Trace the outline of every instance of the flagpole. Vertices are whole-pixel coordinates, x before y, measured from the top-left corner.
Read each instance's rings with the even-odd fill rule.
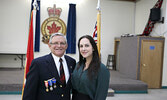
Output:
[[[33,7],[33,31],[34,35],[33,33],[34,39],[33,49],[35,46],[35,39],[36,27],[36,16],[38,4],[37,5],[37,0],[34,0],[33,5],[32,3]]]
[[[97,12],[98,10],[97,17],[97,45],[99,56],[100,56],[101,42],[101,11],[100,4],[100,0],[98,0],[97,7]]]
[[[33,24],[35,24],[34,21],[36,18],[35,16],[34,18],[34,13],[36,16],[36,9],[37,5],[35,4],[37,4],[36,0],[34,0],[33,5],[33,10],[31,11],[30,20],[29,31],[28,42],[27,49],[26,60],[25,65],[24,76],[23,83],[22,94],[22,98],[23,100],[24,89],[26,81],[26,76],[29,71],[29,68],[33,59],[34,59],[34,39],[33,39],[35,31],[34,30],[34,26],[37,26]],[[34,12],[35,10],[35,14]]]

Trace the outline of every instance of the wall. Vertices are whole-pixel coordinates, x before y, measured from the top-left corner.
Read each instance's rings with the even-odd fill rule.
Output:
[[[101,49],[102,61],[105,65],[106,63],[106,62],[108,54],[113,54],[114,46],[114,39],[115,37],[119,37],[121,34],[128,33],[134,33],[134,5],[136,5],[132,2],[124,2],[108,0],[102,0],[101,3],[101,11],[102,9],[101,16]],[[77,40],[83,35],[88,34],[92,36],[94,29],[95,21],[96,23],[97,12],[96,8],[97,4],[97,0],[83,0],[85,1],[79,3],[76,5],[77,23],[77,28],[76,32],[77,36]],[[47,10],[46,12],[47,7],[53,7],[53,4],[56,4],[57,7],[61,7],[63,11],[60,17],[66,24],[67,22],[67,18],[68,14],[69,4],[64,2],[62,6],[62,0],[61,2],[56,0],[50,0],[50,2],[49,3],[43,0],[41,3],[42,9],[41,22],[43,22],[48,17]],[[36,57],[40,56],[49,52],[48,46],[42,43],[41,42],[40,53],[35,54]],[[70,55],[78,60],[78,50],[77,48],[77,52],[74,56],[74,54],[70,54]]]
[[[30,13],[30,0],[0,0],[0,23],[0,45],[0,68],[21,68],[21,61],[18,56],[19,55],[2,55],[2,54],[6,53],[15,54],[13,53],[23,54],[21,53],[25,54],[26,52],[28,36],[29,19]],[[25,55],[24,58],[25,59]],[[25,60],[23,61],[25,62]]]
[[[26,53],[26,49],[27,39],[28,33],[27,35],[29,25],[29,21],[30,7],[30,2],[27,1],[29,0],[1,0],[0,3],[0,15],[1,13],[0,20],[0,31],[1,29],[0,36],[0,53]]]
[[[151,8],[153,7],[157,0],[139,0],[135,3],[126,1],[106,0],[101,0],[101,11],[102,9],[101,16],[101,48],[102,62],[106,65],[107,55],[114,53],[114,38],[119,37],[123,34],[127,33],[134,34],[141,34],[143,31],[148,20],[149,13]],[[27,46],[26,47],[28,36],[28,28],[29,24],[30,8],[31,0],[0,0],[0,14],[1,12],[0,21],[0,31],[1,29],[0,36],[0,48],[1,52],[0,53],[5,52],[25,53]],[[97,13],[96,8],[97,4],[97,0],[79,0],[76,6],[77,16],[77,41],[82,35],[87,34],[92,35],[94,30],[94,26],[96,21]],[[41,24],[45,19],[49,17],[47,13],[47,7],[53,7],[53,4],[56,4],[56,6],[62,8],[62,12],[60,17],[66,24],[67,22],[69,4],[62,0],[49,0],[41,0]],[[5,55],[0,55],[0,67],[21,67],[20,61],[16,55],[10,55],[3,56]],[[163,36],[167,37],[167,20],[165,17],[165,24],[156,24],[151,35],[156,36]],[[167,43],[165,43],[165,48],[163,74],[163,86],[167,86],[167,81],[166,77],[167,64],[166,59],[167,61]],[[47,45],[40,42],[40,52],[35,54],[35,58],[46,54],[51,53]],[[166,0],[164,0],[162,7],[162,15],[166,17],[167,15]],[[78,48],[77,53],[69,55],[78,60]]]
[[[0,13],[4,13],[3,14],[0,18],[1,24],[0,23],[1,36],[0,41],[1,49],[4,48],[3,52],[9,52],[10,50],[14,50],[10,53],[15,53],[26,52],[28,35],[28,32],[30,8],[31,0],[17,0],[13,1],[9,0],[1,0],[0,3]],[[114,37],[118,37],[122,34],[127,33],[134,33],[134,9],[135,3],[133,2],[119,1],[105,0],[101,0],[101,49],[102,61],[105,65],[107,61],[107,58],[108,54],[113,54],[114,48]],[[76,4],[77,22],[77,31],[76,29],[77,39],[76,38],[77,42],[80,36],[87,34],[92,35],[93,33],[97,15],[97,11],[96,8],[97,4],[97,0],[79,0],[80,2]],[[47,7],[53,7],[53,4],[56,4],[56,7],[58,7],[62,8],[62,12],[60,17],[66,24],[67,22],[68,13],[69,7],[69,3],[67,3],[63,0],[50,0],[49,2],[46,0],[41,0],[41,25],[43,21],[49,17],[47,11]],[[0,67],[4,67],[9,66],[13,67],[13,63],[16,62],[15,59],[16,56],[10,56],[11,60],[7,61],[8,56],[3,57],[5,56],[0,55]],[[47,45],[41,42],[40,45],[40,51],[39,53],[35,53],[35,58],[46,54],[50,53],[50,50],[49,50]],[[70,56],[74,57],[77,61],[78,59],[78,48],[76,54],[70,54]],[[18,64],[14,65],[15,67],[18,66],[19,62],[18,60]],[[4,57],[6,62],[4,63],[3,64]],[[10,62],[12,63],[5,63],[7,62],[11,61]],[[22,51],[21,50],[20,52],[21,48],[23,48]],[[41,37],[42,39],[42,34]]]
[[[166,79],[167,74],[166,76],[167,70],[167,61],[166,63],[167,59],[167,40],[166,40],[165,40],[164,54],[164,62],[163,67],[164,65],[163,70],[163,78],[162,85],[167,86],[167,77]],[[167,14],[167,1],[165,0],[164,4],[165,2],[164,6],[164,10],[165,14],[164,12],[165,20],[164,29],[163,33],[165,38],[166,39],[167,39],[167,18],[166,20]],[[162,29],[163,29],[163,28],[162,27]]]
[[[142,34],[142,32],[143,32],[148,20],[150,12],[150,9],[155,5],[158,0],[138,0],[140,1],[136,2],[136,7],[135,22],[135,34]],[[163,3],[161,9],[161,16],[165,18],[164,24],[160,23],[157,23],[155,24],[153,29],[151,33],[149,34],[152,36],[164,36],[166,40],[167,36],[167,19],[166,19],[167,14],[167,10],[166,5],[167,7],[167,1],[165,0],[163,0]],[[167,61],[166,63],[167,57],[167,41],[165,41],[164,54],[163,72],[162,86],[167,86],[167,78],[165,77],[167,72]]]

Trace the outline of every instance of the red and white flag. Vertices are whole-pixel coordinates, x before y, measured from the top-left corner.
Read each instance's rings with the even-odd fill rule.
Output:
[[[93,37],[94,40],[97,44],[97,21],[94,28]]]
[[[32,10],[31,15],[29,29],[29,34],[28,41],[27,50],[26,59],[25,66],[24,77],[24,81],[22,91],[22,96],[23,98],[24,89],[26,81],[26,76],[29,71],[30,66],[32,61],[34,58],[34,38],[33,40],[34,36],[34,26],[33,28],[34,24],[33,26],[35,19],[34,20],[35,17],[34,16],[36,15],[36,11],[34,10]]]

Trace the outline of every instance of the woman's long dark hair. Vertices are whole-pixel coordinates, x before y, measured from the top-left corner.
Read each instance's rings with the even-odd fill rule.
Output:
[[[83,63],[84,65],[86,61],[85,57],[84,59],[80,52],[80,43],[81,39],[85,38],[89,40],[94,50],[93,53],[92,61],[90,62],[88,70],[88,77],[90,80],[94,78],[92,77],[96,77],[99,70],[101,61],[100,60],[97,48],[97,46],[93,38],[89,35],[85,35],[81,37],[80,38],[78,42],[79,56],[79,62],[77,68],[78,70],[79,68]]]

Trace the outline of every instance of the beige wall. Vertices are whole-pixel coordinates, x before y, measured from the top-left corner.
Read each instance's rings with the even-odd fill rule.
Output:
[[[135,23],[135,33],[138,34],[142,33],[147,23],[150,12],[150,9],[153,8],[153,7],[157,1],[158,0],[141,0],[137,2],[136,5]],[[167,7],[167,1],[165,0],[163,0],[163,3],[161,9],[161,16],[165,18],[164,24],[160,23],[157,23],[155,24],[153,29],[150,35],[153,36],[165,36],[163,37],[167,38],[167,19],[166,19],[167,14],[167,10],[166,5]],[[167,72],[167,61],[166,63],[167,57],[167,41],[165,41],[164,54],[164,58],[163,71],[163,75],[162,86],[167,86],[167,78],[165,77]]]
[[[101,0],[101,48],[102,62],[106,65],[107,56],[114,53],[114,38],[119,37],[123,34],[129,33],[132,34],[141,34],[143,31],[147,21],[150,9],[154,5],[157,0],[140,0],[136,3],[127,1],[105,0]],[[0,14],[1,12],[0,21],[0,31],[1,29],[0,36],[0,52],[9,52],[13,50],[18,53],[19,52],[26,52],[26,47],[28,36],[29,17],[30,11],[30,6],[31,0],[0,0]],[[78,0],[83,2],[76,4],[77,24],[77,28],[76,32],[77,36],[77,41],[83,35],[87,34],[92,35],[93,33],[94,27],[96,20],[97,13],[96,8],[97,4],[97,0]],[[47,7],[53,7],[53,4],[56,4],[56,6],[62,8],[62,12],[60,17],[66,24],[67,22],[68,12],[69,8],[69,4],[61,0],[41,0],[41,24],[45,19],[49,17],[47,13]],[[6,57],[0,55],[0,67],[15,67],[19,65],[20,61],[14,59],[18,57],[13,56],[7,61],[8,56]],[[47,45],[41,42],[40,47],[40,53],[35,53],[35,58],[49,53],[50,51]],[[161,34],[166,30],[166,26],[161,26],[156,30],[153,31]],[[70,55],[78,61],[78,48],[77,53]],[[166,11],[166,6],[167,5],[163,4],[163,15]],[[167,81],[163,76],[163,85],[167,85]],[[164,69],[166,69],[167,64],[164,62]],[[159,27],[159,24],[154,27]],[[12,61],[12,63],[7,63],[7,62]],[[19,49],[15,48],[19,46]],[[165,54],[165,60],[166,58],[166,52]],[[15,60],[17,62],[15,65]],[[4,58],[6,59],[4,62]],[[163,1],[166,2],[166,0]],[[162,75],[165,76],[167,75]]]

